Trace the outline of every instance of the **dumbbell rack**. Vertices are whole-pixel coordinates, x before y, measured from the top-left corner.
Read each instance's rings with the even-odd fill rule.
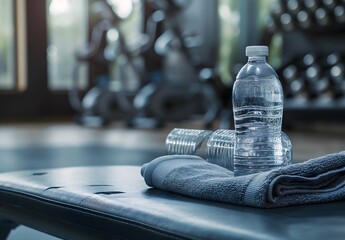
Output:
[[[285,123],[290,123],[298,121],[341,121],[345,120],[345,9],[345,0],[283,0],[271,9],[271,17],[266,26],[271,35],[281,32],[283,41],[282,50],[282,63],[277,72],[281,79],[285,96],[285,114],[284,119]]]

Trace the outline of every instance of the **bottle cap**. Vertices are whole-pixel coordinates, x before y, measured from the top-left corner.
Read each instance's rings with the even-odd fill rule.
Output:
[[[246,49],[246,55],[247,57],[256,56],[268,56],[268,52],[269,50],[267,46],[247,46]]]

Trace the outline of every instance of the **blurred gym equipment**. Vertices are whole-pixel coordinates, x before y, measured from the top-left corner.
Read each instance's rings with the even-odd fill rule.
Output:
[[[282,83],[285,97],[284,106],[285,115],[284,120],[285,124],[291,125],[305,121],[309,122],[320,121],[326,122],[333,121],[341,121],[345,120],[345,76],[344,71],[345,57],[344,36],[345,25],[344,2],[335,0],[278,0],[271,8],[267,19],[263,27],[261,32],[253,26],[248,26],[250,32],[260,32],[261,39],[245,38],[239,40],[239,42],[246,42],[250,41],[254,44],[270,45],[275,37],[281,38],[280,55],[279,57],[280,65],[275,67]],[[248,2],[244,2],[244,8],[251,8]],[[241,63],[244,61],[238,58],[236,63]],[[257,11],[260,7],[257,5],[253,11]],[[235,71],[231,75],[236,76]]]
[[[119,16],[115,2],[102,0],[95,2],[92,6],[92,12],[100,16],[100,21],[93,27],[90,42],[76,53],[77,62],[74,73],[74,83],[69,95],[72,107],[79,112],[79,122],[84,125],[93,126],[102,126],[117,120],[124,120],[127,126],[142,127],[157,127],[168,121],[181,121],[200,117],[207,126],[211,125],[218,115],[221,107],[218,90],[219,82],[214,70],[217,60],[218,36],[219,32],[218,28],[217,1],[204,1],[187,0],[183,1],[171,0],[152,0],[142,1],[144,8],[150,7],[153,11],[145,22],[145,31],[133,47],[119,26],[126,20],[126,16]],[[115,74],[98,76],[94,87],[89,90],[81,100],[78,85],[78,70],[81,63],[106,66],[115,65]],[[145,53],[153,49],[162,63],[162,69],[153,73],[147,71]]]

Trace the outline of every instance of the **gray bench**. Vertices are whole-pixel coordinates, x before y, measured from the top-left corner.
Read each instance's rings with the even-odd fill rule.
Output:
[[[265,210],[194,199],[155,189],[148,188],[140,175],[140,167],[128,166],[108,166],[92,167],[75,167],[34,171],[25,171],[5,173],[0,174],[0,239],[5,239],[11,229],[19,225],[25,225],[34,229],[65,239],[199,239],[309,239],[345,239],[345,202]]]

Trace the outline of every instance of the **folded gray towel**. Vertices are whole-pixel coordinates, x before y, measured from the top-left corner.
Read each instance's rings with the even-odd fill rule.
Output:
[[[327,202],[345,199],[345,151],[317,158],[301,163],[291,165],[266,172],[236,177],[234,177],[233,172],[221,167],[207,162],[198,156],[184,155],[173,155],[160,157],[143,166],[141,172],[148,186],[155,187],[161,189],[197,198],[236,204],[238,205],[251,206],[263,208],[270,208],[306,204]]]

